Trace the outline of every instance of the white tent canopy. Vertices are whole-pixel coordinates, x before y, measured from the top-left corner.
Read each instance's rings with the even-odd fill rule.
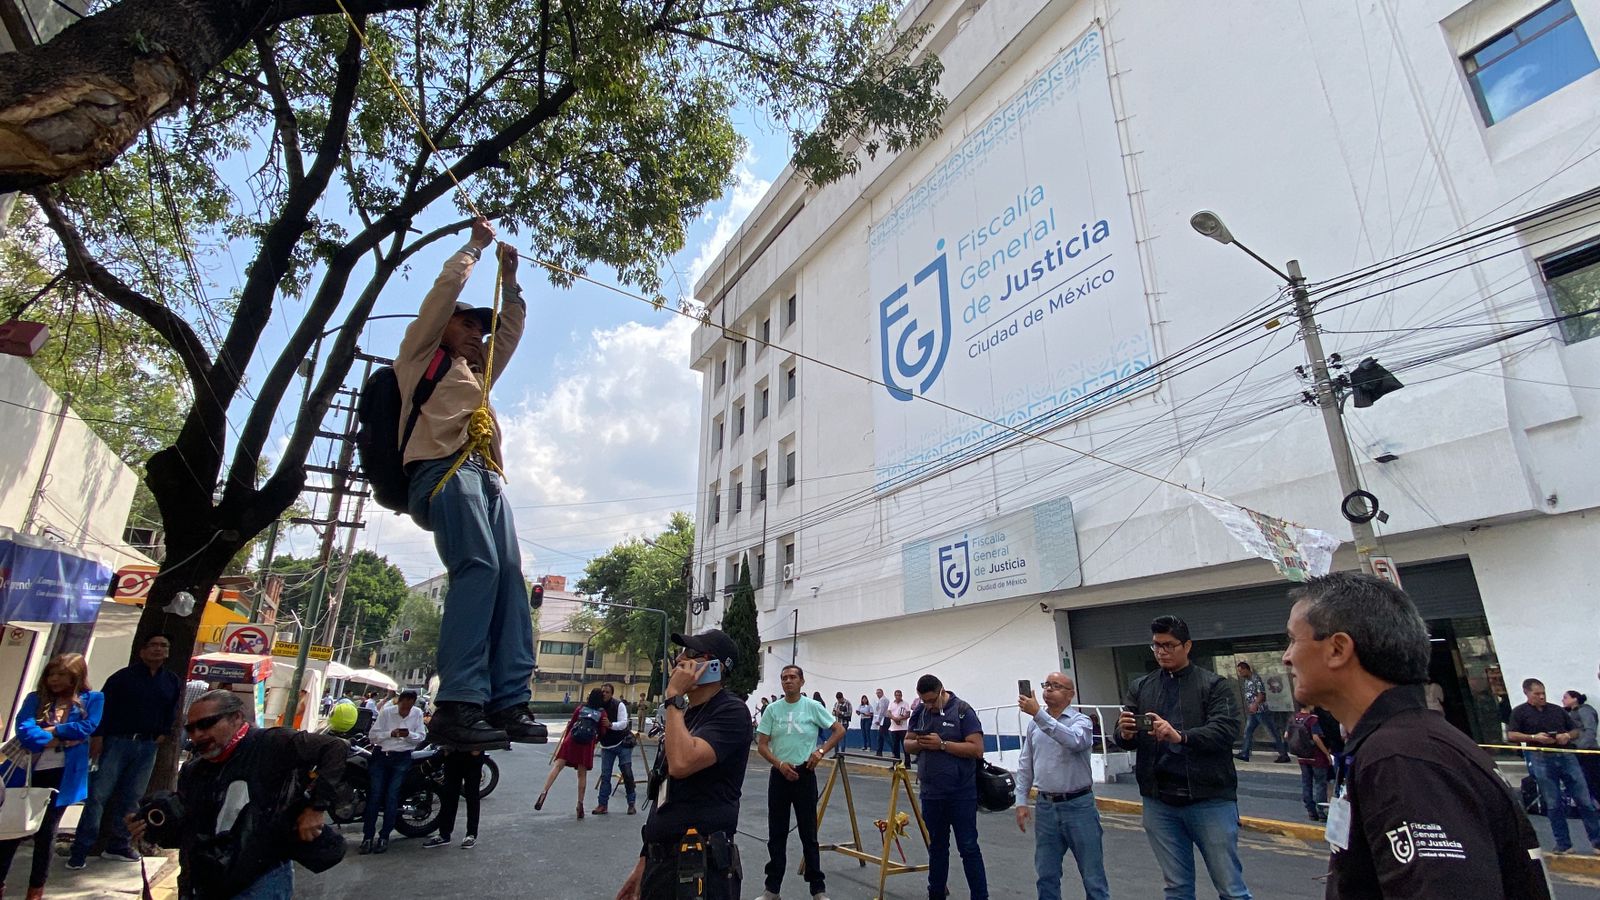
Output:
[[[392,691],[398,690],[398,684],[393,678],[375,669],[357,669],[345,677],[350,681],[368,684]]]
[[[356,671],[349,667],[336,661],[330,661],[324,671],[324,677],[331,680],[336,679],[348,679]]]

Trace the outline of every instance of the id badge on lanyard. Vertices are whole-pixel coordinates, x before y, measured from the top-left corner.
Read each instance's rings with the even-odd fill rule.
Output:
[[[1352,808],[1347,793],[1347,779],[1353,765],[1353,756],[1341,754],[1339,760],[1333,800],[1329,804],[1325,833],[1325,840],[1338,852],[1349,848],[1352,817]]]

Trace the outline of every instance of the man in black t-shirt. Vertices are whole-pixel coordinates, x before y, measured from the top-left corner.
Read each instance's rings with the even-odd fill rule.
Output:
[[[1534,749],[1528,752],[1530,773],[1535,778],[1545,809],[1559,811],[1548,816],[1557,852],[1566,852],[1572,849],[1569,826],[1563,811],[1565,807],[1564,795],[1573,799],[1593,848],[1600,852],[1600,815],[1574,754]],[[1574,745],[1582,733],[1578,723],[1563,707],[1546,702],[1546,687],[1536,678],[1527,678],[1522,685],[1527,702],[1516,707],[1510,715],[1507,736],[1509,740],[1541,747],[1562,748]]]
[[[665,732],[650,783],[651,810],[642,831],[643,845],[639,860],[618,893],[617,900],[676,900],[683,897],[679,885],[686,880],[697,887],[693,896],[716,900],[738,900],[743,871],[733,839],[753,728],[745,703],[724,689],[724,682],[739,659],[733,640],[718,629],[692,636],[672,635],[673,642],[683,647],[666,687]]]

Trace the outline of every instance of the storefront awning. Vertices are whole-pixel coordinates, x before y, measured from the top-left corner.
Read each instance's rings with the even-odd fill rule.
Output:
[[[112,582],[112,570],[104,561],[81,555],[42,537],[16,534],[11,528],[0,528],[0,622],[44,622],[64,624],[94,623]]]

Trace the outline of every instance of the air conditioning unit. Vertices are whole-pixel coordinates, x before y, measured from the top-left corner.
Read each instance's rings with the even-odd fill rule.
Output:
[[[795,565],[791,563],[782,565],[782,578],[785,583],[789,583],[793,582],[795,574]]]

